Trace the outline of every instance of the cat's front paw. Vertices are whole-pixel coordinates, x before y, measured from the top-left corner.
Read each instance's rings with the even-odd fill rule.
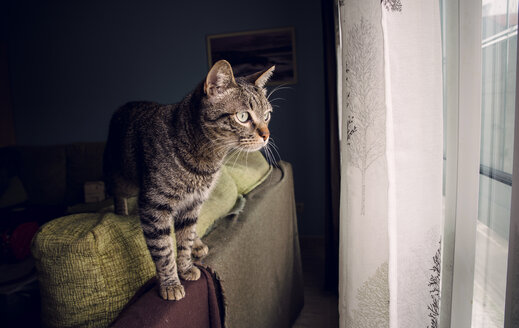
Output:
[[[180,277],[184,279],[185,280],[195,281],[199,279],[201,274],[200,270],[196,266],[192,266],[192,267],[184,272],[181,272],[179,273]]]
[[[202,244],[197,246],[192,249],[192,254],[195,259],[201,259],[205,257],[208,254],[209,250],[208,246],[202,243]]]
[[[185,297],[185,292],[184,287],[180,284],[177,285],[163,286],[159,286],[159,293],[161,297],[165,300],[179,300]]]

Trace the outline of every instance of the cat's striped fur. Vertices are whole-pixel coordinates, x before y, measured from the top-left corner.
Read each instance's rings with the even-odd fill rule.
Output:
[[[233,149],[252,151],[260,149],[267,144],[269,136],[268,125],[272,108],[266,96],[265,84],[272,74],[274,67],[247,77],[235,78],[229,63],[223,60],[213,66],[204,81],[178,104],[165,105],[149,102],[135,102],[126,104],[115,112],[112,118],[104,158],[104,169],[109,190],[114,196],[116,214],[128,214],[126,198],[139,194],[139,214],[146,243],[156,267],[161,298],[176,301],[184,297],[185,292],[178,277],[188,280],[198,280],[201,271],[192,263],[192,256],[199,259],[208,253],[208,248],[196,234],[196,225],[200,208],[207,198],[216,179],[225,156]],[[176,235],[177,258],[175,262],[172,239],[170,235],[172,224]]]

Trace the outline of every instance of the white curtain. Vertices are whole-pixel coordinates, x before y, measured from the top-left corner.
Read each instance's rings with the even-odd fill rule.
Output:
[[[443,157],[441,31],[439,2],[432,0],[339,0],[341,41],[339,52],[342,60],[339,64],[341,115],[341,205],[339,310],[340,314],[340,327],[413,328],[438,326],[440,275],[440,256],[442,212],[442,173]]]

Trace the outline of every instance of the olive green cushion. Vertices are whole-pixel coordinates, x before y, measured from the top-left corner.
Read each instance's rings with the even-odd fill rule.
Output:
[[[220,176],[216,185],[207,201],[203,205],[200,211],[199,219],[197,223],[197,232],[199,236],[204,236],[206,232],[214,222],[217,219],[226,215],[233,207],[238,196],[238,193],[236,185],[228,173],[225,167],[223,167]]]
[[[51,327],[102,327],[110,324],[138,288],[154,275],[154,267],[146,247],[142,233],[139,228],[139,221],[137,217],[125,217],[107,213],[97,214],[73,214],[54,220],[44,225],[33,239],[32,251],[38,274],[42,304],[42,324]]]
[[[236,184],[239,194],[244,195],[250,192],[265,180],[270,174],[272,167],[267,162],[261,153],[258,151],[250,153],[241,152],[237,154],[231,154],[226,160],[225,166],[230,176],[232,177]]]
[[[155,269],[143,237],[138,216],[118,216],[105,209],[99,213],[89,213],[75,214],[56,219],[44,225],[33,239],[32,252],[34,256],[40,284],[42,303],[42,319],[44,325],[58,327],[70,326],[91,327],[100,327],[109,325],[139,288],[155,274]],[[232,209],[238,196],[258,185],[270,171],[269,166],[260,153],[251,153],[246,161],[250,168],[245,168],[245,158],[229,163],[222,168],[220,176],[210,197],[203,205],[197,226],[198,235],[203,236],[216,219],[223,216]]]

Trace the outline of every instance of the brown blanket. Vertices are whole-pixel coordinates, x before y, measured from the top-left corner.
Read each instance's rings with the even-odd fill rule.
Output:
[[[152,279],[140,289],[112,325],[112,327],[129,328],[141,328],[145,327],[156,328],[164,327],[173,328],[223,328],[224,308],[220,303],[219,294],[219,283],[213,277],[210,271],[204,268],[199,266],[201,273],[201,278],[196,281],[182,281],[186,294],[185,298],[179,301],[163,301],[158,294],[157,289],[156,279]]]

